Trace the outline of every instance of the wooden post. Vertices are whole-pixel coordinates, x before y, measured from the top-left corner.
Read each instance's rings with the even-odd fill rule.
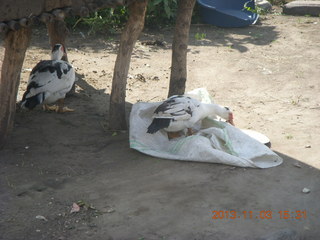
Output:
[[[116,60],[115,65],[113,76],[112,88],[110,100],[109,119],[109,128],[113,130],[120,130],[127,129],[126,117],[125,110],[125,101],[126,91],[127,77],[129,69],[131,56],[135,43],[139,36],[144,26],[144,22],[146,9],[148,0],[140,0],[132,3],[129,7],[129,18],[127,23],[121,35],[119,48]]]
[[[192,14],[195,3],[196,0],[178,0],[178,9],[175,27],[173,43],[172,48],[172,57],[171,72],[169,90],[168,97],[175,95],[179,95],[184,94],[185,90],[185,86],[187,77],[187,52],[189,33],[190,26],[191,22]]]
[[[56,44],[59,43],[65,45],[66,38],[69,32],[63,19],[54,19],[54,20],[46,22],[51,48]],[[67,55],[61,60],[68,61]]]
[[[4,146],[7,137],[13,127],[15,111],[16,109],[16,101],[21,71],[26,51],[30,41],[31,29],[27,27],[24,27],[16,31],[9,30],[6,34],[4,43],[5,45],[5,52],[3,61],[1,69],[0,90],[0,148]]]

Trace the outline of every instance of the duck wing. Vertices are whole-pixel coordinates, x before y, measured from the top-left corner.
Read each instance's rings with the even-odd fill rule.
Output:
[[[154,118],[171,118],[176,121],[185,120],[191,119],[194,109],[201,104],[196,102],[198,101],[189,97],[178,95],[176,95],[169,98],[156,108],[156,109],[154,113]]]
[[[75,73],[73,67],[68,63],[64,61],[56,60],[46,60],[38,63],[33,69],[30,75],[28,83],[27,90],[25,93],[24,98],[29,98],[38,94],[41,93],[47,92],[48,94],[53,93],[61,92],[61,94],[67,93],[71,88],[74,82],[75,78]]]
[[[181,126],[182,129],[177,129],[177,131],[182,130],[185,124],[177,124],[180,122],[185,122],[191,120],[194,114],[194,110],[200,106],[200,102],[187,96],[176,95],[169,98],[157,107],[154,112],[152,124],[148,128],[148,133],[154,133],[163,128],[168,128],[171,122],[175,122],[175,126]]]
[[[75,73],[73,67],[68,63],[64,61],[58,60],[45,60],[38,63],[33,69],[30,74],[26,92],[24,94],[22,100],[22,106],[26,106],[26,107],[31,109],[40,104],[51,95],[57,95],[57,98],[63,98],[67,92],[71,89],[73,84],[75,80]]]

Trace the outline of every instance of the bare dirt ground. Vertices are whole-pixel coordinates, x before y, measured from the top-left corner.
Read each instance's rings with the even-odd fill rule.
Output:
[[[205,86],[217,103],[229,106],[234,110],[236,127],[251,129],[264,133],[271,139],[273,148],[285,161],[278,167],[263,170],[239,168],[224,165],[174,161],[149,157],[129,148],[127,132],[114,133],[107,130],[108,105],[118,36],[87,36],[83,38],[79,31],[72,33],[68,41],[68,55],[79,76],[75,94],[65,100],[68,106],[77,110],[73,113],[61,114],[43,112],[40,108],[30,112],[17,111],[15,126],[6,146],[0,152],[0,240],[37,239],[73,240],[86,239],[221,239],[225,240],[260,239],[278,231],[296,235],[296,239],[319,239],[320,203],[320,158],[320,93],[320,18],[268,15],[262,18],[259,25],[238,29],[224,29],[206,25],[195,25],[191,28],[188,61],[188,73],[187,90]],[[168,29],[156,32],[144,31],[133,53],[127,92],[128,114],[132,105],[138,101],[161,101],[167,97],[170,70],[172,31]],[[24,63],[18,101],[25,89],[30,69],[40,60],[49,58],[49,46],[45,28],[33,31],[33,38]],[[225,217],[214,219],[214,211],[232,211],[237,214],[235,219]],[[144,41],[166,40],[167,46],[143,45]],[[70,213],[72,204],[79,201],[82,206],[78,213]],[[307,194],[301,192],[304,187],[312,191]],[[205,39],[195,38],[196,33]]]

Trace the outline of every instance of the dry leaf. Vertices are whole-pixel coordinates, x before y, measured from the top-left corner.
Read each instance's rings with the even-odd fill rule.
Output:
[[[80,207],[77,203],[73,203],[72,208],[70,212],[70,213],[79,212],[80,211]]]

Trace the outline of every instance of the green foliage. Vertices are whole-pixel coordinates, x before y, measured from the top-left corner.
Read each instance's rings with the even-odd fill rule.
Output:
[[[284,137],[287,137],[285,138],[289,140],[293,139],[293,136],[289,134],[288,134]]]
[[[66,20],[68,27],[73,29],[77,28],[81,28],[87,31],[88,34],[103,33],[107,32],[112,33],[116,32],[119,28],[121,29],[127,21],[129,15],[128,8],[123,6],[115,8],[109,8],[103,9],[89,15],[89,17],[68,17]],[[159,28],[173,25],[175,21],[177,10],[178,5],[177,0],[149,0],[146,14],[146,18],[145,25],[150,28]],[[195,6],[193,17],[193,22],[199,22],[199,12],[197,6]]]
[[[114,33],[119,27],[120,29],[127,20],[128,16],[128,12],[126,8],[122,6],[117,8],[107,8],[93,13],[88,17],[79,17],[67,18],[66,21],[67,25],[73,29],[80,27],[84,28],[88,30],[88,35],[97,33],[98,32],[109,32]]]
[[[267,13],[268,12],[264,9],[258,6],[255,6],[255,12],[260,15],[266,15]]]
[[[206,38],[206,34],[204,33],[196,33],[195,35],[195,39],[199,41],[202,40]]]
[[[246,2],[245,1],[244,8],[245,10],[261,15],[263,15],[267,13],[264,9],[256,5],[255,8],[253,8],[247,5],[253,0]]]
[[[177,0],[149,0],[148,5],[146,16],[146,25],[149,27],[155,27],[155,28],[163,26],[172,25],[176,16],[177,8]]]

